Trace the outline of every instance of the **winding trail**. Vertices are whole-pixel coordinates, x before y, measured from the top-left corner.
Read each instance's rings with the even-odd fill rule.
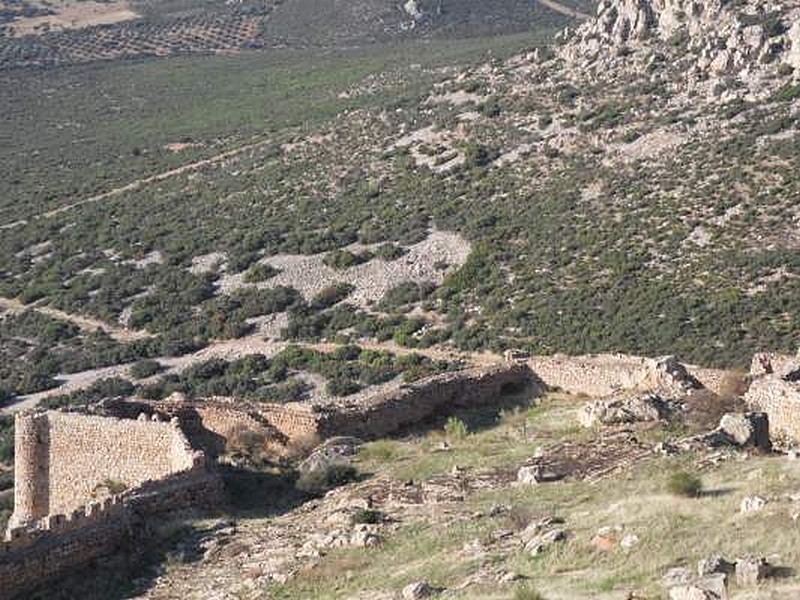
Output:
[[[121,342],[129,342],[154,337],[149,332],[116,326],[100,320],[85,316],[66,312],[46,306],[26,305],[15,299],[0,297],[0,308],[13,313],[21,313],[29,309],[57,320],[73,323],[83,331],[89,333],[100,331],[104,332],[114,339]]]
[[[95,203],[118,196],[126,192],[133,191],[151,183],[159,182],[189,172],[212,166],[246,152],[272,143],[272,139],[267,139],[246,144],[211,157],[146,177],[135,180],[127,184],[102,193],[87,197],[46,212],[24,219],[1,225],[0,230],[13,228],[24,225],[33,220],[44,218],[51,218],[85,205]]]

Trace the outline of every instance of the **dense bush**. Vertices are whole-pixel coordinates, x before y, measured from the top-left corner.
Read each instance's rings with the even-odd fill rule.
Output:
[[[244,277],[245,283],[256,283],[265,281],[275,276],[280,273],[280,270],[266,263],[258,263],[249,268]]]
[[[683,471],[679,471],[670,475],[667,484],[667,489],[672,495],[690,498],[695,498],[699,496],[702,491],[702,482],[700,478],[694,474]]]
[[[368,252],[354,253],[350,251],[340,249],[326,254],[323,260],[324,264],[335,269],[346,269],[368,261],[373,258],[372,253]]]
[[[14,422],[13,417],[7,416],[0,416],[0,462],[9,463],[13,461],[14,453]]]
[[[133,378],[138,379],[144,379],[155,375],[163,370],[163,366],[155,360],[146,359],[138,361],[133,365],[131,366],[130,373]]]

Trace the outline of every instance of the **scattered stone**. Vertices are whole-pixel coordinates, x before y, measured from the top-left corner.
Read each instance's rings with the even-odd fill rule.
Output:
[[[737,559],[735,570],[737,584],[743,586],[753,586],[770,576],[771,568],[765,557],[755,557],[749,556]]]
[[[488,517],[496,517],[509,512],[511,510],[511,506],[504,504],[495,504],[491,506],[491,507],[488,513]]]
[[[762,497],[758,496],[748,496],[743,499],[740,508],[740,513],[747,513],[754,512],[758,511],[762,509],[768,504],[768,500]]]
[[[382,542],[380,536],[373,532],[366,530],[357,530],[350,536],[350,545],[356,547],[362,547],[367,548],[380,546]]]
[[[402,596],[403,600],[419,600],[431,597],[436,593],[436,590],[424,581],[419,581],[407,585],[402,591]]]
[[[626,534],[620,542],[620,546],[625,549],[630,549],[639,544],[639,537],[635,534]]]
[[[509,529],[499,529],[492,532],[491,537],[493,540],[497,541],[509,538],[513,535],[513,531]]]
[[[657,443],[654,448],[654,452],[666,456],[671,456],[677,454],[679,450],[678,446],[668,441]]]
[[[557,529],[545,533],[530,540],[525,544],[525,551],[532,555],[538,555],[544,553],[548,548],[556,543],[567,540],[568,536],[565,530]]]
[[[673,411],[673,407],[658,394],[648,394],[624,399],[618,399],[590,402],[580,409],[578,415],[579,422],[585,427],[593,427],[599,425],[611,425],[640,422],[657,421],[669,417]]]
[[[602,528],[591,540],[589,544],[597,550],[604,552],[610,551],[616,547],[618,543],[618,538],[616,532],[610,528]]]
[[[716,574],[732,575],[735,571],[736,563],[728,561],[723,557],[719,555],[714,555],[702,560],[698,562],[698,572],[699,576],[703,577]]]
[[[503,574],[497,581],[502,584],[506,584],[510,583],[524,579],[524,576],[516,572],[511,571]]]

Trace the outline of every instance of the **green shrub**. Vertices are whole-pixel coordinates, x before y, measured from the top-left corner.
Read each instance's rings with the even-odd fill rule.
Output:
[[[684,471],[678,471],[671,475],[667,483],[667,489],[672,495],[691,498],[695,498],[699,496],[702,490],[702,481],[698,476]]]
[[[514,600],[545,600],[543,595],[539,593],[536,589],[529,584],[522,584],[515,589],[514,594]]]
[[[359,509],[353,517],[353,524],[377,524],[383,521],[384,516],[382,512],[370,509]]]
[[[375,253],[376,257],[387,262],[395,260],[401,257],[407,253],[407,250],[397,244],[389,243],[385,243],[378,247]]]
[[[322,310],[333,306],[343,300],[355,290],[355,286],[347,283],[336,283],[323,289],[311,300],[310,307],[315,310]]]
[[[444,431],[448,438],[458,440],[465,438],[469,433],[467,425],[460,419],[454,416],[448,417],[448,419],[444,427]]]
[[[8,416],[0,417],[0,462],[9,463],[14,459],[14,421],[12,417]]]
[[[265,281],[275,276],[280,273],[280,270],[268,264],[260,263],[256,263],[255,265],[251,266],[245,274],[244,279],[245,283],[256,283]]]
[[[332,463],[321,469],[310,470],[302,473],[296,483],[296,488],[300,491],[315,496],[320,496],[335,488],[353,481],[357,478],[358,474],[356,468],[349,464],[345,463]]]
[[[327,253],[323,259],[323,263],[328,266],[335,269],[345,269],[368,261],[374,256],[368,252],[356,254],[350,251],[340,249]]]
[[[136,379],[144,379],[152,376],[160,372],[163,368],[161,364],[158,361],[149,359],[145,359],[136,362],[131,368],[130,371],[131,376]]]

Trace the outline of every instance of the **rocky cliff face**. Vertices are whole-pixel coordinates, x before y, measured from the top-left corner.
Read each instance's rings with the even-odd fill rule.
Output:
[[[768,2],[752,0],[604,0],[598,6],[596,17],[563,36],[565,43],[559,54],[575,67],[618,71],[626,65],[649,72],[661,63],[669,63],[684,74],[688,83],[705,88],[714,95],[719,78],[733,78],[755,94],[771,88],[767,80],[782,68],[800,68],[800,1]]]

